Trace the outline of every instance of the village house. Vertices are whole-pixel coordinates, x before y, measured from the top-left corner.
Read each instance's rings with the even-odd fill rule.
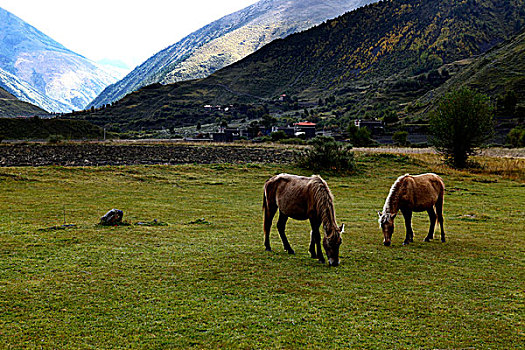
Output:
[[[364,120],[358,119],[354,122],[356,127],[361,128],[366,127],[373,135],[382,134],[384,130],[383,124],[381,121],[377,120]]]
[[[303,135],[308,139],[313,138],[316,136],[316,123],[305,121],[303,122],[294,123],[294,127],[295,131],[294,133],[296,137]]]

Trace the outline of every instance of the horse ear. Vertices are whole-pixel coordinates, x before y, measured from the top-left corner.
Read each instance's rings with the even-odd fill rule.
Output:
[[[340,228],[340,233],[343,234],[344,232],[345,224],[343,223]]]
[[[382,212],[379,211],[377,212],[379,217],[382,217]]]

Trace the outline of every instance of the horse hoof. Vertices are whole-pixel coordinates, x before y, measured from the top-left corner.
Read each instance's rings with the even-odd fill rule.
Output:
[[[424,239],[424,242],[430,242],[431,239],[427,237],[427,238]]]
[[[287,250],[288,254],[293,255],[295,254],[294,250],[290,248],[290,249]]]
[[[410,241],[404,241],[403,244],[403,246],[409,245]]]
[[[269,252],[273,251],[272,250],[272,249],[268,247],[267,246],[265,250]]]
[[[447,241],[443,238],[442,237],[441,242],[445,243]]]
[[[319,263],[324,264],[325,264],[325,260],[323,259],[319,259]]]

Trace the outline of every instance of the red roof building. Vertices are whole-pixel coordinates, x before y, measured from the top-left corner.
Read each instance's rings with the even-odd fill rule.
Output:
[[[316,123],[310,122],[297,122],[299,123],[294,123],[294,126],[303,127],[315,127],[316,125]]]

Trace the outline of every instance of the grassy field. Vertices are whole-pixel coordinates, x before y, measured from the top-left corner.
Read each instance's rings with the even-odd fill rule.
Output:
[[[342,176],[323,174],[334,194],[338,223],[345,222],[347,228],[341,248],[341,266],[332,269],[308,257],[309,229],[307,222],[290,221],[286,232],[297,255],[289,256],[283,250],[274,224],[271,239],[274,252],[264,251],[262,228],[262,185],[269,176],[281,172],[310,174],[287,166],[234,165],[143,166],[86,168],[82,167],[0,168],[0,348],[92,349],[145,348],[256,348],[515,349],[524,347],[525,249],[525,183],[489,174],[474,174],[433,167],[431,162],[394,155],[360,155],[358,175]],[[438,171],[446,182],[445,225],[448,242],[422,242],[428,228],[427,215],[414,214],[415,244],[403,247],[404,229],[402,216],[398,218],[392,247],[383,247],[376,211],[381,209],[391,184],[400,174]],[[111,208],[123,209],[128,226],[102,227],[96,225],[100,217]],[[77,226],[62,230],[52,228],[63,225],[64,221]],[[137,225],[138,221],[150,223],[157,218],[158,225]]]

